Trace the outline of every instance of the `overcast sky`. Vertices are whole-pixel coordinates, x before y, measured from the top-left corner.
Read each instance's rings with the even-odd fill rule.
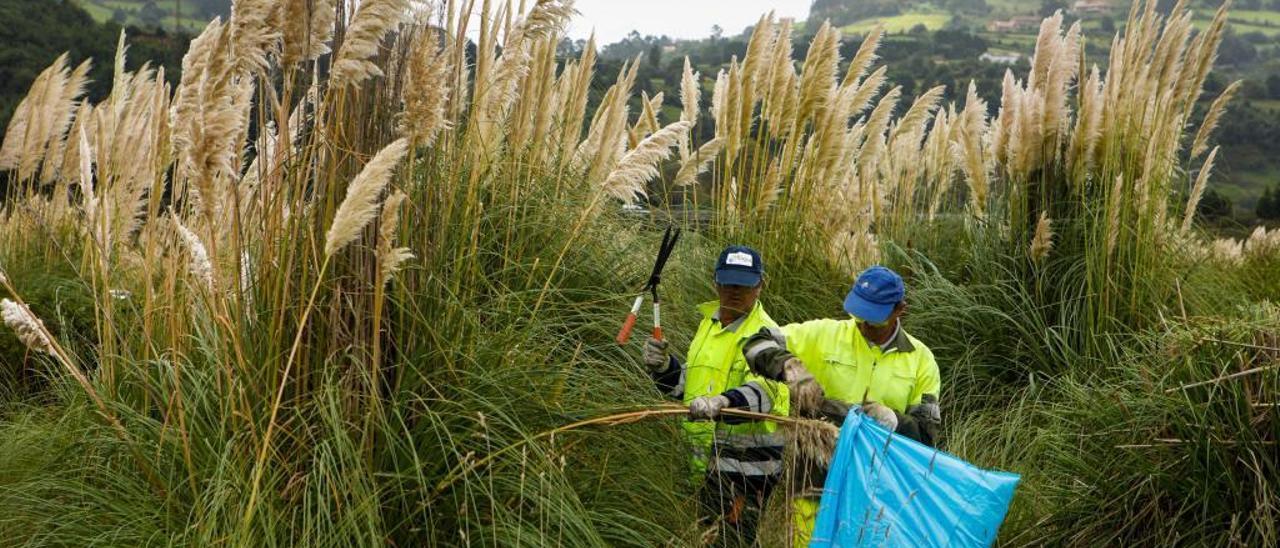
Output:
[[[574,5],[581,15],[571,22],[568,33],[572,39],[587,38],[594,28],[599,45],[616,42],[635,29],[642,35],[666,35],[676,38],[703,38],[709,36],[711,27],[718,24],[723,28],[726,35],[735,35],[756,22],[762,14],[774,9],[778,17],[791,17],[801,21],[806,17],[812,0],[652,0],[638,1],[616,0],[577,0]]]

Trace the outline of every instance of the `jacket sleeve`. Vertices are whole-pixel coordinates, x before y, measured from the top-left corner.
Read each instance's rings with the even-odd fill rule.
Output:
[[[801,360],[809,370],[813,373],[813,366],[820,363],[824,344],[822,334],[829,330],[829,320],[814,320],[805,322],[788,324],[780,328],[778,335],[784,343],[785,349],[793,356]]]
[[[742,353],[748,367],[754,375],[773,381],[780,381],[784,380],[783,369],[786,361],[794,356],[788,351],[786,338],[778,328],[763,327],[756,333],[747,338],[743,345]]]
[[[789,411],[789,396],[786,385],[779,382],[771,381],[754,374],[747,374],[744,384],[728,390],[720,394],[729,400],[729,407],[764,414],[771,414],[785,417]],[[725,416],[722,421],[731,424],[749,422],[750,419]]]
[[[924,359],[921,360],[914,388],[905,414],[898,414],[899,424],[896,432],[921,442],[932,447],[937,447],[942,423],[939,397],[941,390],[940,374],[935,358],[926,347],[919,350],[925,353]]]

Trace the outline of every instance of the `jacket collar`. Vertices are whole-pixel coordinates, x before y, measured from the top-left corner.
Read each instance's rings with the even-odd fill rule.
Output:
[[[733,323],[722,327],[722,331],[735,332],[749,319],[757,315],[761,309],[761,304],[758,299],[750,312],[744,315],[738,317]],[[711,320],[719,324],[719,301],[709,301],[700,304],[698,308],[703,315],[704,319]]]
[[[903,353],[909,353],[916,349],[909,339],[908,335],[902,327],[899,320],[893,338],[881,349],[885,351],[892,349],[896,352]]]
[[[882,352],[907,353],[914,351],[915,347],[899,320],[892,337],[888,342],[879,347]],[[870,348],[877,348],[870,341],[866,340],[858,329],[856,323],[857,320],[849,319],[849,325],[853,330],[855,338],[859,339]]]

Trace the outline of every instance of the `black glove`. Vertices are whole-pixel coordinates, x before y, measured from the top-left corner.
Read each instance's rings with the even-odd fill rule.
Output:
[[[842,425],[849,412],[852,405],[843,401],[834,399],[824,399],[820,407],[819,411],[822,417],[827,419],[834,423],[838,426]]]

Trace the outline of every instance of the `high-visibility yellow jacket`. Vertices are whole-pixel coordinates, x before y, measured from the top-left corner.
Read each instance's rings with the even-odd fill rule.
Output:
[[[776,324],[758,301],[749,313],[726,327],[718,319],[719,303],[712,301],[698,305],[703,318],[683,362],[674,357],[667,371],[655,376],[655,381],[670,396],[688,404],[698,397],[724,395],[730,400],[730,406],[751,411],[786,416],[789,410],[789,395],[784,384],[767,380],[750,371],[742,352],[743,341],[764,327],[776,328]],[[721,474],[738,474],[748,476],[774,476],[782,472],[781,454],[784,443],[775,423],[726,419],[719,421],[685,421],[682,426],[693,448],[692,471],[699,479],[708,470]]]
[[[823,319],[784,326],[782,330],[786,340],[786,349],[802,361],[823,388],[826,397],[855,405],[872,401],[881,403],[902,414],[907,413],[909,407],[921,404],[925,394],[937,397],[941,388],[939,369],[932,352],[922,343],[899,327],[893,339],[882,348],[869,343],[862,335],[853,319],[843,320]]]
[[[894,337],[882,347],[868,343],[857,328],[855,320],[822,319],[782,327],[786,350],[799,359],[823,388],[825,397],[856,406],[866,402],[878,402],[894,410],[899,416],[898,431],[931,445],[935,443],[933,430],[940,418],[937,405],[941,386],[939,368],[931,351],[899,326]],[[826,466],[820,466],[804,479],[807,484],[795,490],[801,495],[793,500],[793,546],[808,545],[818,507],[815,490],[825,482]]]

